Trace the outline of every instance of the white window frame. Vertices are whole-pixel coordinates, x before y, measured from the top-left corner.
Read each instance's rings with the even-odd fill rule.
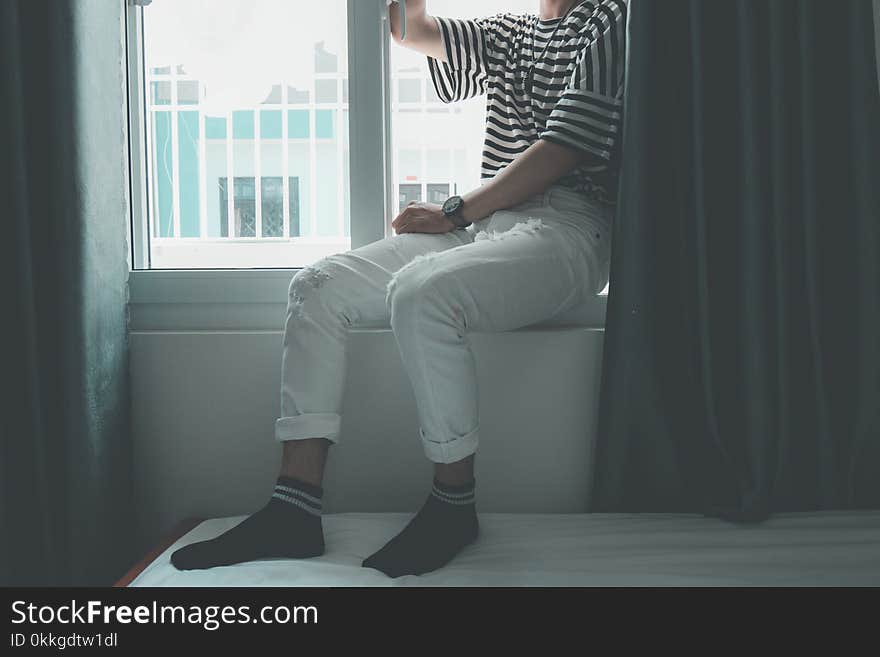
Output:
[[[297,269],[250,269],[162,270],[149,268],[150,236],[148,221],[147,179],[149,162],[147,150],[149,123],[145,115],[146,100],[143,36],[143,8],[134,0],[125,0],[128,80],[131,209],[130,296],[132,330],[280,330],[279,306],[286,304],[288,284]],[[351,249],[385,238],[388,218],[396,210],[397,202],[391,134],[392,100],[389,33],[386,0],[347,0],[348,24],[348,49]],[[591,328],[603,327],[606,297],[600,296],[589,310]]]

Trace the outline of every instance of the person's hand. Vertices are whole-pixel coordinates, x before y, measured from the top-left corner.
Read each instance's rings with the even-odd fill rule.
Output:
[[[456,228],[455,224],[442,212],[442,206],[435,204],[416,202],[411,202],[398,216],[391,224],[397,234],[410,233],[425,233],[438,234],[450,232]]]
[[[426,13],[426,0],[404,0],[406,4],[406,9],[408,14],[410,13],[414,15],[420,15]]]

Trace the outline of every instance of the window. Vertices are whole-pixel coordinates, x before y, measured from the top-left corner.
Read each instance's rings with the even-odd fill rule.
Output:
[[[425,58],[393,44],[388,33],[386,0],[330,0],[312,4],[279,0],[128,0],[127,33],[131,154],[132,249],[131,302],[133,329],[277,329],[277,314],[294,269],[305,267],[325,256],[368,244],[390,234],[390,223],[402,207],[414,200],[436,202],[478,186],[484,124],[484,97],[452,105],[440,103],[429,79]],[[431,0],[432,13],[454,16],[485,16],[504,11],[524,13],[534,11],[538,0]],[[599,297],[588,311],[600,327],[606,301]]]
[[[316,5],[285,0],[154,0],[144,9],[130,12],[138,27],[128,26],[134,101],[142,113],[133,133],[143,135],[140,167],[133,167],[134,184],[143,184],[134,233],[135,267],[158,269],[300,268],[328,254],[344,251],[388,234],[394,214],[411,201],[443,202],[450,194],[462,193],[478,185],[485,102],[481,97],[461,104],[443,105],[432,88],[424,57],[395,46],[386,53],[390,39],[378,39],[368,29],[388,30],[378,19],[385,14],[384,2],[329,0]],[[359,128],[350,113],[348,46],[357,40],[360,72],[376,82],[359,87],[363,105],[381,95],[382,61],[390,57],[391,78],[381,103],[390,111],[391,133],[384,138],[388,164],[367,159],[369,169],[385,168],[385,203],[359,204],[352,238],[352,189],[364,188],[368,178],[363,166],[351,171],[352,132],[378,132],[381,114]],[[431,11],[439,15],[478,16],[504,11],[523,12],[534,10],[535,0],[487,0],[478,4],[461,0],[432,0]]]
[[[301,3],[284,0],[154,0],[142,12],[142,52],[145,191],[145,229],[135,235],[148,241],[140,265],[156,269],[181,268],[301,268],[324,256],[351,248],[349,188],[349,139],[347,6],[345,0]]]
[[[234,178],[232,204],[228,192],[228,179],[224,177],[219,179],[219,187],[220,237],[256,237],[256,186],[254,177]],[[287,222],[285,226],[284,201],[284,187],[282,177],[265,177],[261,178],[262,238],[283,238],[286,228],[290,237],[300,237],[299,210],[299,179],[294,177],[288,179],[289,200]],[[231,227],[229,220],[231,206],[233,221]]]

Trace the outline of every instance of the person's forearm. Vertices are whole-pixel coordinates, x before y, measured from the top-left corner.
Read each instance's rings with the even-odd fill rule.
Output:
[[[401,42],[401,31],[400,11],[396,1],[389,6],[389,15],[392,38],[399,44],[407,48],[445,62],[447,59],[439,28],[434,18],[427,14],[426,0],[406,0],[407,29],[406,39]]]
[[[464,204],[462,212],[465,219],[472,222],[482,219],[499,210],[515,206],[538,194],[542,193],[564,176],[586,160],[589,156],[566,146],[539,139],[491,180],[479,188],[463,196]]]

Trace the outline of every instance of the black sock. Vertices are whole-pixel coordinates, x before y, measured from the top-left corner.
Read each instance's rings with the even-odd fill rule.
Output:
[[[437,569],[448,563],[467,545],[475,540],[478,534],[478,523],[475,508],[474,483],[456,487],[445,485],[435,480],[432,491],[422,508],[404,529],[380,550],[365,560],[363,566],[379,570],[391,577],[407,575],[420,575]]]
[[[324,551],[324,544],[321,517],[322,488],[291,478],[279,477],[273,496],[263,508],[230,530],[215,539],[189,545],[179,549],[171,555],[171,562],[179,570],[203,569],[268,558],[307,558],[321,555]]]

